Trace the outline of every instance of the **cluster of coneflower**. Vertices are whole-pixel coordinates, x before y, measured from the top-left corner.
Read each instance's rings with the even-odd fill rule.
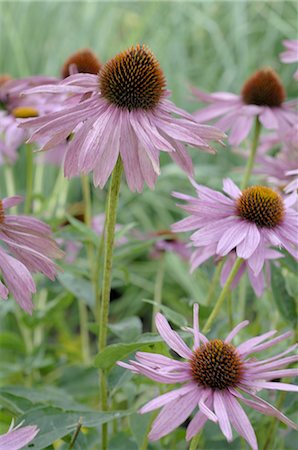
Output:
[[[0,100],[3,108],[0,114],[0,163],[13,164],[18,156],[18,149],[26,140],[41,151],[39,163],[63,165],[65,178],[92,173],[95,187],[103,188],[110,179],[110,187],[107,197],[105,221],[100,230],[104,235],[104,262],[99,321],[99,351],[106,347],[117,207],[123,172],[130,191],[142,192],[145,184],[152,190],[160,173],[160,152],[166,152],[188,176],[196,192],[196,198],[174,191],[174,197],[187,202],[181,207],[190,215],[172,226],[169,238],[159,242],[158,251],[176,251],[191,262],[192,271],[213,256],[215,261],[225,258],[221,275],[222,291],[202,332],[208,331],[221,309],[227,292],[234,287],[246,270],[256,295],[260,296],[265,288],[264,270],[270,273],[270,262],[284,256],[282,250],[298,260],[297,173],[297,114],[295,101],[285,102],[286,92],[277,74],[270,68],[258,70],[244,84],[240,95],[224,92],[207,94],[193,87],[194,96],[208,105],[192,115],[176,106],[169,98],[164,75],[156,58],[145,45],[137,45],[119,54],[103,65],[90,50],[75,53],[64,65],[61,78],[37,77],[15,80],[3,75],[0,81]],[[137,352],[135,361],[118,363],[125,368],[159,382],[169,384],[183,383],[182,387],[151,400],[141,409],[142,413],[162,408],[151,427],[149,439],[160,439],[180,425],[196,410],[187,428],[186,438],[193,441],[191,449],[195,449],[195,437],[208,419],[217,423],[228,441],[232,440],[232,426],[254,450],[258,448],[255,433],[240,403],[279,419],[291,427],[295,427],[292,421],[256,394],[261,388],[291,391],[297,390],[295,386],[273,380],[298,374],[295,369],[283,369],[286,365],[297,360],[297,356],[284,356],[295,350],[293,346],[275,356],[262,360],[249,357],[289,337],[290,332],[271,339],[275,330],[252,338],[236,347],[230,342],[248,322],[244,321],[235,327],[226,338],[209,340],[199,330],[198,307],[195,303],[193,328],[187,329],[194,337],[193,349],[189,348],[160,313],[156,314],[156,328],[163,339],[182,359],[172,359],[160,354]],[[0,200],[0,297],[7,300],[9,292],[23,309],[32,315],[34,307],[31,295],[37,290],[31,273],[40,272],[54,281],[57,267],[53,260],[64,256],[51,234],[49,226],[31,215],[9,214],[7,210],[17,206],[23,199],[14,195]],[[213,154],[212,141],[223,145],[226,140],[234,147],[240,146],[254,128],[252,142],[240,189],[230,178],[223,179],[223,194],[195,182],[193,166],[187,145]],[[274,187],[248,185],[253,170],[269,175]],[[188,248],[174,233],[192,231],[191,241],[194,252],[189,256]],[[8,449],[13,435],[25,432],[20,428],[0,437],[1,448]],[[101,396],[102,409],[107,409],[106,373],[102,371]],[[297,44],[287,40],[288,51],[281,56],[285,62],[292,61]],[[25,213],[32,213],[32,193],[29,188],[25,202]],[[283,148],[275,158],[267,154],[273,144]],[[103,425],[102,448],[107,448],[107,429]],[[36,428],[31,427],[22,443],[36,435]],[[271,130],[268,134],[261,135],[263,129]],[[206,125],[212,119],[213,125]]]

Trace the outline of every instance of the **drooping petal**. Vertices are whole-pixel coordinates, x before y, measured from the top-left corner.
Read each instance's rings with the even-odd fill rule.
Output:
[[[167,320],[162,314],[158,313],[155,320],[157,330],[161,336],[169,346],[171,348],[182,357],[188,359],[192,358],[192,352],[176,332],[172,330]]]
[[[181,398],[174,400],[163,407],[163,408],[155,420],[153,424],[150,432],[148,438],[153,441],[159,439],[164,436],[168,434],[184,422],[189,416],[192,412],[198,402],[198,397],[191,392]]]

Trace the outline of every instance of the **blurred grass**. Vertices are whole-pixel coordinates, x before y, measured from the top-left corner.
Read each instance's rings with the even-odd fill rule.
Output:
[[[297,15],[298,7],[296,2],[284,1],[186,2],[60,2],[53,1],[33,2],[9,2],[0,2],[1,53],[0,58],[0,72],[7,72],[17,77],[33,74],[59,75],[60,68],[69,54],[80,48],[91,47],[104,62],[118,52],[138,42],[147,43],[158,57],[167,77],[169,88],[173,91],[174,99],[181,105],[186,106],[188,97],[187,89],[189,82],[208,90],[227,90],[238,91],[245,77],[261,65],[271,65],[289,80],[294,68],[279,62],[278,55],[282,49],[282,40],[286,38],[295,38],[297,34]]]

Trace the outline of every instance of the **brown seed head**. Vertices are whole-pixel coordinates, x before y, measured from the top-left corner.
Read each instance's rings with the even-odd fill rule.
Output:
[[[77,52],[73,54],[66,60],[64,64],[61,72],[62,78],[67,78],[70,74],[69,70],[71,65],[76,65],[77,71],[80,73],[86,73],[93,74],[97,75],[99,73],[101,66],[100,62],[96,56],[92,51],[88,49],[84,49]]]
[[[0,200],[0,224],[4,222],[4,220],[5,216],[4,211],[2,200]]]
[[[279,77],[271,68],[263,69],[256,72],[246,81],[243,87],[241,92],[244,103],[248,104],[252,104],[260,106],[279,107],[284,102],[286,95],[285,90]]]
[[[242,362],[238,354],[236,349],[233,345],[226,343],[221,340],[215,339],[199,347],[194,353],[191,362],[191,369],[194,380],[201,386],[222,390],[236,385],[240,380],[242,373]]]
[[[284,217],[285,211],[283,199],[280,195],[268,187],[260,186],[255,186],[245,189],[242,194],[237,201],[237,211],[240,217],[254,223],[260,227],[273,228],[281,223]]]
[[[137,45],[117,55],[105,64],[102,69],[100,75],[100,89],[103,96],[111,103],[121,108],[127,109],[130,111],[136,109],[150,110],[157,106],[165,88],[165,78],[158,61],[150,50],[145,46]]]

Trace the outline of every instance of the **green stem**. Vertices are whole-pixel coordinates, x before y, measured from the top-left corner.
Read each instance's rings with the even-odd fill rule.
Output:
[[[74,445],[81,429],[82,425],[82,417],[80,417],[75,431],[70,443],[68,450],[70,450],[74,448]]]
[[[154,291],[154,302],[152,314],[152,332],[156,332],[155,322],[155,318],[156,314],[160,311],[160,307],[162,302],[162,293],[163,285],[165,270],[165,254],[164,252],[161,256],[159,263],[156,279]]]
[[[80,327],[81,349],[82,358],[84,363],[88,365],[90,364],[91,355],[90,352],[90,341],[88,327],[88,310],[86,305],[82,299],[78,298],[79,315]]]
[[[86,304],[80,299],[78,299],[79,305],[80,330],[81,338],[81,345],[82,355],[84,363],[89,364],[91,356],[90,345],[90,341],[88,327],[88,309]],[[91,227],[92,217],[92,209],[91,194],[89,180],[88,176],[83,175],[81,178],[82,187],[84,203],[84,221],[87,227]],[[88,241],[86,248],[88,257],[89,265],[92,280],[94,283],[94,256],[92,243]]]
[[[26,144],[26,195],[24,209],[25,214],[30,214],[31,210],[32,203],[33,189],[33,154],[32,147],[30,144]]]
[[[242,262],[242,258],[237,258],[235,262],[224,286],[216,302],[212,312],[211,313],[204,327],[202,332],[205,333],[210,329],[211,325],[217,317],[220,312],[223,303],[225,298],[229,291],[231,285],[237,273]]]
[[[256,117],[254,133],[252,144],[249,157],[247,163],[243,179],[241,186],[241,190],[245,189],[247,187],[253,168],[255,160],[255,157],[259,141],[260,134],[261,128],[261,124],[258,118],[259,117]]]
[[[102,351],[106,346],[108,322],[111,284],[113,250],[115,233],[116,217],[121,181],[122,172],[123,168],[121,159],[119,157],[111,177],[109,191],[107,199],[106,218],[106,230],[104,253],[103,281],[102,288],[102,296],[99,323],[99,351]],[[102,369],[100,379],[101,407],[103,411],[107,411],[108,405],[107,384],[105,371]],[[102,424],[102,450],[107,450],[108,435],[107,432],[107,424]]]
[[[190,444],[189,450],[196,450],[198,446],[200,439],[201,434],[199,432],[198,434],[194,436]]]
[[[143,441],[140,447],[140,450],[147,450],[149,442],[148,435],[150,431],[152,425],[154,421],[157,416],[158,412],[153,412],[146,428],[145,436]]]
[[[208,306],[210,306],[212,301],[215,290],[218,284],[220,278],[220,274],[224,263],[224,259],[222,259],[217,265],[210,285],[207,297],[206,304]]]
[[[15,185],[13,169],[13,167],[7,160],[4,165],[4,173],[5,181],[7,196],[10,197],[14,196],[16,192]],[[17,213],[17,208],[16,206],[10,209],[12,215]]]
[[[228,312],[229,324],[229,328],[232,329],[234,327],[233,322],[233,316],[232,299],[232,294],[230,290],[229,291],[227,295],[228,305]]]
[[[272,447],[272,441],[274,437],[275,431],[276,425],[277,427],[278,422],[275,417],[271,417],[271,423],[269,424],[267,430],[268,428],[267,438],[264,445],[263,450],[269,450],[274,447]],[[278,400],[276,406],[277,409],[280,410],[285,400],[286,394],[286,392],[281,392]]]
[[[48,217],[52,217],[56,211],[56,218],[57,216],[57,212],[59,197],[62,195],[64,201],[66,201],[68,188],[69,184],[68,180],[66,180],[65,181],[63,168],[61,168],[57,176],[54,186],[52,190],[52,194],[46,206],[47,214]],[[61,207],[61,203],[60,201],[60,205]]]
[[[44,161],[41,162],[41,163],[37,165],[35,173],[34,182],[34,193],[39,195],[40,197],[43,191],[43,181],[45,165]],[[36,198],[33,203],[33,212],[39,212],[41,208],[42,204],[41,200],[40,198]]]

